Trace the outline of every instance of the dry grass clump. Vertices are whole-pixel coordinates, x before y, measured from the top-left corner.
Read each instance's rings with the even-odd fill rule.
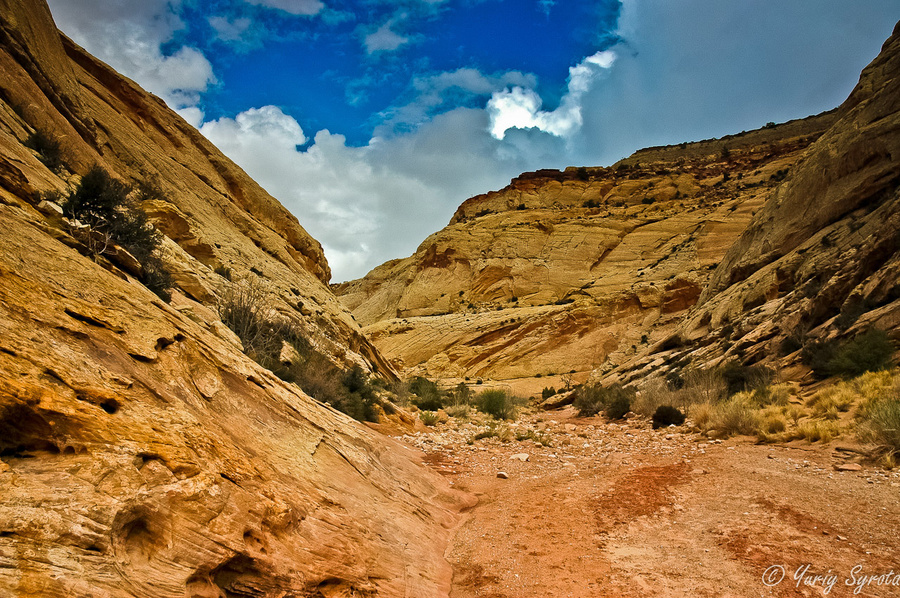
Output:
[[[895,371],[867,374],[854,381],[860,390],[867,393],[864,401],[860,404],[856,415],[857,435],[861,441],[876,445],[876,452],[880,457],[882,464],[889,468],[896,467],[900,461],[900,373]]]
[[[454,418],[464,420],[468,420],[470,417],[470,406],[466,404],[460,404],[456,405],[452,405],[445,408],[447,415]]]
[[[841,435],[841,430],[840,425],[834,421],[819,420],[813,419],[799,423],[797,432],[800,437],[810,442],[815,442],[819,441],[826,443]]]
[[[749,393],[739,393],[729,399],[714,406],[711,422],[712,428],[728,436],[735,435],[749,435],[756,434],[759,428],[761,420],[757,407],[753,404]]]

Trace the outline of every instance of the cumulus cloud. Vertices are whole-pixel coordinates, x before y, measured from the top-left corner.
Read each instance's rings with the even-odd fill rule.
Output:
[[[393,28],[396,24],[396,19],[391,19],[372,32],[364,35],[363,40],[366,50],[368,54],[374,54],[378,52],[393,51],[408,43],[411,39],[394,32]]]
[[[427,234],[445,226],[458,204],[473,194],[501,186],[524,168],[526,162],[516,155],[498,156],[499,143],[486,133],[487,118],[481,109],[454,109],[435,118],[411,134],[386,139],[377,137],[364,147],[349,147],[344,136],[324,130],[317,132],[305,152],[297,149],[309,140],[297,121],[274,105],[247,110],[232,119],[224,118],[202,124],[201,132],[295,214],[309,232],[323,244],[336,281],[359,277],[388,259],[411,254]]]
[[[517,86],[494,93],[487,105],[487,110],[491,118],[490,132],[496,139],[503,139],[507,131],[514,128],[523,129],[535,128],[559,137],[569,138],[578,131],[582,124],[582,98],[604,70],[611,68],[616,58],[615,52],[606,49],[586,58],[581,63],[570,68],[567,90],[558,107],[550,112],[541,110],[542,100],[535,90]]]
[[[456,70],[415,77],[406,96],[412,98],[406,103],[382,112],[383,124],[376,129],[376,135],[387,136],[393,131],[404,131],[421,124],[433,117],[436,112],[448,106],[452,108],[466,105],[475,102],[509,86],[534,87],[537,82],[536,76],[518,71],[511,71],[487,75],[474,68],[461,68]]]
[[[268,7],[284,11],[294,15],[303,16],[312,16],[317,14],[324,8],[324,4],[319,0],[245,0],[248,4]]]
[[[232,19],[221,16],[213,16],[208,19],[209,24],[216,32],[218,38],[224,41],[231,42],[242,41],[252,25],[252,21],[248,18],[244,17]]]
[[[165,99],[172,106],[178,108],[195,104],[203,91],[216,81],[211,64],[199,50],[186,46],[164,55],[160,47],[172,38],[174,32],[182,28],[183,24],[175,12],[181,3],[176,0],[123,0],[103,7],[103,18],[97,18],[97,5],[93,0],[49,0],[55,20],[62,30],[93,54],[116,69],[139,82],[143,87]]]

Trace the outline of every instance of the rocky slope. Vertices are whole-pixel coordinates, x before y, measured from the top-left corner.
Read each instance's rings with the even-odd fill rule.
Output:
[[[287,211],[160,101],[94,59],[57,32],[44,1],[0,0],[0,297],[0,595],[15,597],[96,597],[350,596],[446,596],[451,573],[441,551],[462,498],[417,463],[418,456],[303,394],[244,356],[238,338],[220,323],[214,304],[229,282],[213,270],[270,279],[275,307],[302,329],[317,349],[336,360],[391,372],[325,284],[330,274],[319,246]],[[131,275],[122,258],[91,258],[52,205],[38,203],[37,192],[63,191],[96,163],[126,182],[154,180],[163,193],[142,205],[165,236],[163,259],[177,285],[170,304],[163,302]],[[52,172],[25,143],[38,130],[62,145],[63,168]]]
[[[782,184],[778,186],[738,240],[727,251],[699,300],[672,337],[610,374],[610,378],[636,379],[651,371],[664,371],[667,364],[687,358],[706,364],[732,358],[748,365],[763,360],[784,368],[794,377],[809,379],[809,372],[800,365],[800,347],[813,341],[852,336],[870,327],[881,328],[900,341],[900,161],[900,23],[877,57],[862,73],[858,85],[837,111],[835,124],[811,147]]]
[[[624,360],[669,336],[709,283],[710,275],[781,180],[788,176],[809,145],[835,121],[834,112],[721,139],[643,150],[609,168],[579,168],[523,174],[504,189],[469,199],[459,207],[449,226],[426,239],[412,257],[383,264],[362,279],[338,285],[336,290],[375,344],[400,370],[442,378],[491,378],[503,380],[526,393],[560,383],[560,374],[572,372],[582,379],[602,364]]]

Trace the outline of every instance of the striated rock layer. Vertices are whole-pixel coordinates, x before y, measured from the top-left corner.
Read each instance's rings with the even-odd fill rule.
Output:
[[[571,372],[582,377],[606,362],[623,360],[671,334],[682,317],[695,304],[717,265],[780,181],[785,178],[811,142],[834,122],[834,112],[717,140],[644,150],[610,168],[575,168],[524,174],[502,190],[471,198],[459,207],[449,226],[426,239],[412,257],[383,264],[364,277],[335,287],[375,345],[401,370],[441,378],[491,378],[511,381],[519,391],[534,392]]]
[[[270,279],[277,308],[303,329],[317,348],[337,360],[391,372],[325,285],[329,272],[319,246],[279,204],[161,102],[94,59],[55,31],[48,7],[40,0],[0,0],[0,311],[0,595],[21,598],[194,598],[316,596],[443,596],[449,589],[450,570],[441,553],[456,512],[465,502],[406,449],[303,394],[245,357],[236,336],[224,327],[214,310],[216,299],[228,282],[213,269]],[[95,163],[126,181],[155,179],[165,195],[143,206],[166,236],[164,259],[178,284],[171,303],[165,304],[129,274],[125,259],[89,258],[52,205],[38,203],[35,192],[64,189]],[[37,130],[61,142],[65,169],[52,173],[23,142]]]
[[[808,380],[809,372],[800,365],[800,346],[811,341],[852,336],[872,326],[886,331],[900,341],[900,113],[900,23],[875,60],[863,70],[858,85],[836,112],[836,122],[814,143],[721,260],[699,300],[673,336],[618,370],[605,372],[610,379],[638,379],[650,372],[665,371],[667,365],[686,357],[705,365],[733,359],[749,365],[763,360],[782,367],[793,376]]]

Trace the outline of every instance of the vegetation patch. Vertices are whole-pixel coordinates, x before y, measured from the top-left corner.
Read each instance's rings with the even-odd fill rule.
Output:
[[[602,412],[608,419],[622,419],[631,409],[631,405],[635,397],[635,392],[618,385],[607,387],[598,384],[596,385],[585,385],[578,388],[575,392],[574,404],[580,416],[593,416]]]
[[[63,214],[86,225],[88,229],[82,237],[91,252],[96,255],[106,254],[115,244],[124,248],[141,264],[143,272],[141,280],[148,289],[167,302],[171,299],[172,279],[159,255],[163,236],[151,223],[137,200],[144,195],[139,189],[134,199],[132,187],[110,176],[108,172],[95,165],[68,194],[62,202]]]
[[[270,291],[259,279],[248,277],[232,283],[221,297],[218,306],[220,318],[241,340],[246,355],[284,380],[295,384],[316,400],[326,403],[360,421],[377,421],[376,405],[378,401],[375,389],[367,373],[358,366],[345,370],[340,369],[311,345],[297,326],[276,312]]]
[[[809,342],[803,349],[802,356],[803,363],[809,366],[817,377],[822,378],[837,376],[851,378],[866,373],[891,368],[893,355],[895,350],[887,334],[881,330],[872,328],[849,340],[843,341],[830,340]]]

